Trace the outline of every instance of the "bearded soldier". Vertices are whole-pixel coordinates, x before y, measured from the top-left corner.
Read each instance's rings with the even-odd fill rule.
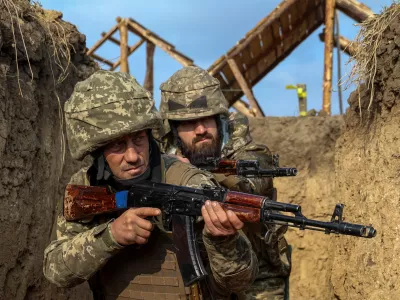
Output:
[[[71,178],[70,184],[107,187],[114,192],[129,189],[131,184],[143,179],[191,187],[199,187],[203,184],[213,186],[217,184],[210,175],[174,158],[162,155],[152,136],[152,130],[160,127],[161,119],[150,93],[140,86],[134,78],[128,74],[105,71],[98,71],[86,80],[77,84],[72,95],[65,105],[65,114],[69,146],[72,157],[80,160],[90,154],[94,160],[90,167],[82,169]],[[95,299],[198,299],[201,294],[195,286],[185,288],[182,280],[170,234],[156,221],[162,212],[157,208],[143,207],[116,213],[109,213],[74,222],[68,221],[62,216],[57,217],[57,239],[51,242],[44,252],[44,275],[52,282],[61,287],[71,287],[88,280]],[[232,211],[225,212],[217,202],[207,201],[202,210],[202,217],[198,224],[199,231],[197,235],[204,253],[210,276],[210,284],[216,299],[229,299],[233,293],[239,293],[251,284],[257,273],[257,259],[247,238],[239,231],[244,225]]]
[[[196,166],[206,163],[207,159],[216,159],[221,158],[230,159],[257,160],[264,169],[272,166],[272,157],[268,148],[264,145],[254,143],[249,133],[249,126],[247,118],[241,114],[235,113],[229,113],[226,100],[220,88],[219,82],[205,71],[197,67],[191,66],[179,70],[160,86],[161,92],[161,100],[160,111],[164,120],[164,130],[161,134],[163,149],[166,153],[178,155],[182,161],[186,161]],[[250,225],[246,225],[244,229],[258,257],[259,265],[259,274],[255,282],[242,298],[251,299],[284,299],[286,282],[290,273],[290,263],[288,253],[288,245],[283,235],[288,227],[285,226]],[[271,178],[257,178],[249,179],[232,176],[227,177],[216,174],[215,178],[224,186],[230,189],[267,196],[274,198],[273,182]]]

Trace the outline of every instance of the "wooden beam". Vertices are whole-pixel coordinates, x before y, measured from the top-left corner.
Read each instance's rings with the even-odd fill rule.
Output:
[[[354,56],[354,55],[356,52],[357,45],[356,45],[350,40],[342,36],[339,36],[339,48],[344,52],[350,56]],[[324,42],[325,38],[325,33],[323,32],[319,34],[319,37],[322,42]],[[337,43],[335,38],[334,41],[334,47],[337,47]]]
[[[174,46],[166,42],[160,38],[156,35],[147,30],[142,26],[129,18],[128,23],[129,28],[135,33],[139,34],[143,38],[159,47],[176,60],[184,66],[188,66],[193,65],[193,60],[192,60],[181,53],[179,51],[175,50]]]
[[[369,17],[374,16],[374,12],[367,6],[355,0],[336,0],[336,8],[338,9],[356,21],[360,23],[364,21]]]
[[[234,109],[235,109],[239,112],[247,116],[248,117],[255,117],[256,115],[255,110],[249,108],[249,106],[246,102],[241,99],[239,99],[232,105]]]
[[[259,34],[263,32],[265,28],[269,26],[274,22],[278,20],[282,14],[298,1],[299,0],[287,0],[283,2],[276,8],[266,17],[264,19],[263,24],[258,25],[258,28],[252,32],[252,33],[245,37],[245,39],[238,42],[239,44],[234,47],[230,50],[227,52],[228,57],[232,57],[238,54],[252,42],[253,38],[257,37]]]
[[[121,60],[120,67],[120,71],[125,73],[129,73],[128,54],[128,27],[126,19],[122,19],[119,24],[120,38],[120,62]]]
[[[252,80],[252,85],[254,86],[261,80],[283,60],[295,49],[296,49],[298,45],[302,43],[304,39],[311,35],[317,28],[319,28],[322,22],[315,22],[315,24],[309,28],[305,35],[303,39],[299,39],[294,43],[286,50],[285,55],[283,55],[278,59],[277,59],[270,65],[261,72],[256,78]],[[262,53],[257,61],[263,59],[269,54],[269,51],[273,51],[273,48],[269,48],[264,52]],[[243,92],[238,92],[240,93],[234,95],[233,100],[234,102],[238,99],[243,96]],[[251,72],[251,68],[258,68],[257,64],[253,64],[250,68],[249,66],[247,72]],[[284,38],[290,38],[290,35],[297,34],[299,33],[295,31],[290,32],[289,36]],[[309,17],[309,15],[313,12],[309,10],[309,12],[305,14],[305,18]],[[232,82],[228,83],[228,87],[232,86]],[[297,25],[293,25],[293,27],[297,27]],[[302,23],[295,23],[299,25]],[[230,101],[230,106],[232,103]]]
[[[94,53],[92,53],[91,56],[95,59],[112,67],[113,65],[114,64],[110,61],[101,57],[102,56],[97,55]]]
[[[327,115],[331,115],[331,104],[332,82],[332,65],[333,49],[334,27],[335,4],[335,0],[325,0],[325,37],[324,66],[323,92],[323,105],[322,109]]]
[[[110,41],[119,46],[120,46],[120,41],[117,39],[111,36],[109,36],[108,39]],[[104,37],[107,33],[103,32],[102,33],[101,35]]]
[[[256,109],[256,116],[261,117],[265,116],[257,101],[254,96],[250,86],[249,86],[244,77],[240,71],[234,59],[228,59],[228,63],[240,87],[246,96],[252,108]]]
[[[116,24],[110,31],[105,34],[107,35],[105,35],[88,50],[87,53],[88,56],[92,55],[92,53],[96,50],[110,37],[116,32],[119,27],[119,24]]]
[[[142,45],[145,41],[142,39],[138,41],[135,44],[129,48],[128,53],[128,57],[131,54]],[[113,64],[112,68],[110,68],[110,71],[114,71],[120,64],[121,63],[121,59],[117,59],[119,60]]]
[[[146,49],[146,72],[144,84],[144,88],[149,91],[150,91],[153,96],[154,88],[154,75],[153,77],[154,69],[154,58],[155,46],[153,43],[147,42]]]

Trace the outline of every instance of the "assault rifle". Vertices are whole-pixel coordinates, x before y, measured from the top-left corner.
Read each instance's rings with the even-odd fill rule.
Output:
[[[212,173],[217,173],[227,175],[237,175],[249,178],[258,177],[278,177],[297,176],[297,168],[279,168],[279,155],[275,154],[277,155],[272,155],[272,162],[273,168],[269,169],[265,169],[261,168],[259,162],[256,160],[239,160],[217,159],[208,159],[202,164],[196,166],[200,169],[208,171]]]
[[[194,228],[194,223],[197,217],[201,215],[201,209],[206,200],[218,201],[225,210],[230,210],[236,213],[242,222],[257,222],[281,224],[297,227],[302,230],[307,229],[323,231],[327,234],[331,233],[349,235],[358,237],[371,238],[376,235],[376,231],[373,227],[344,222],[342,217],[344,204],[337,204],[334,211],[330,223],[306,218],[301,211],[301,206],[293,204],[277,202],[262,196],[230,191],[223,188],[204,186],[200,189],[172,185],[147,181],[141,181],[133,184],[129,190],[111,193],[106,188],[102,187],[67,185],[64,201],[64,217],[69,221],[76,220],[99,214],[131,208],[144,207],[152,207],[159,208],[162,212],[163,225],[165,229],[172,230],[173,240],[175,245],[178,262],[185,286],[189,286],[207,276],[207,273],[202,263],[195,237]],[[277,212],[285,212],[293,214],[293,216],[284,215]]]

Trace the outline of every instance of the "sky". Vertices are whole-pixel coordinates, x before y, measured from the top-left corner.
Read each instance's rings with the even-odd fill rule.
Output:
[[[185,0],[40,0],[42,7],[63,12],[63,19],[77,26],[78,30],[86,36],[87,47],[89,48],[102,37],[100,33],[109,31],[116,23],[116,17],[132,18],[174,45],[177,50],[194,60],[196,65],[206,69],[217,59],[223,55],[264,17],[268,15],[282,0],[203,0],[199,1]],[[307,85],[308,109],[322,110],[322,90],[324,46],[317,35],[323,31],[321,26],[302,43],[281,63],[252,89],[266,116],[295,116],[299,114],[297,95],[294,90],[286,90],[285,85],[303,83]],[[154,97],[158,108],[160,100],[159,86],[182,66],[159,48],[156,48],[154,60]],[[129,57],[130,73],[143,85],[145,75],[145,45],[143,45]],[[353,20],[339,12],[340,34],[349,39],[354,39],[360,29]],[[95,53],[114,62],[119,58],[119,47],[111,42],[107,42]],[[332,114],[339,114],[336,51],[334,57],[332,105]],[[362,0],[361,2],[370,7],[375,13],[379,13],[383,7],[391,4],[393,0]],[[343,80],[350,71],[349,58],[344,52],[341,56]],[[355,87],[351,86],[343,91],[343,102],[345,109],[348,105],[346,100]],[[129,38],[129,44],[133,45],[139,38],[132,34]],[[108,69],[108,65],[102,65],[103,69]]]

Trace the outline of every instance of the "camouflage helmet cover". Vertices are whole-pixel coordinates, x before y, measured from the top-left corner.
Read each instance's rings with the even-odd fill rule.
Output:
[[[162,127],[162,121],[159,112],[156,110],[154,101],[149,92],[139,85],[135,78],[126,73],[115,72],[100,70],[95,73],[85,80],[76,84],[73,93],[64,106],[68,141],[71,154],[73,158],[81,160],[88,154],[104,146],[113,140],[136,131],[148,129],[156,129]]]
[[[161,98],[160,111],[163,118],[170,120],[188,120],[220,114],[228,115],[229,113],[227,102],[220,88],[219,81],[210,75],[204,70],[198,67],[193,66],[189,66],[183,68],[175,73],[165,82],[160,86],[161,92]]]

